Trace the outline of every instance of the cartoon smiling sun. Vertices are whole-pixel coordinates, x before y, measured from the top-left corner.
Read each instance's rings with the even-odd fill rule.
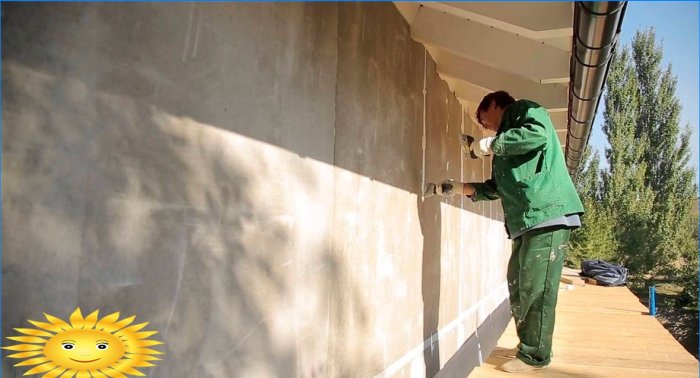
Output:
[[[134,316],[118,321],[119,313],[113,313],[98,320],[98,310],[83,318],[79,307],[70,315],[70,324],[51,315],[44,314],[49,323],[28,320],[38,328],[16,328],[15,330],[27,336],[15,336],[6,338],[22,343],[1,348],[8,350],[18,352],[7,356],[9,358],[26,359],[13,366],[36,366],[23,374],[28,375],[45,373],[41,378],[68,377],[124,377],[128,375],[145,375],[134,368],[156,366],[147,361],[161,360],[154,356],[163,353],[146,347],[163,344],[159,341],[149,340],[158,331],[137,332],[148,324],[147,322],[131,326]]]

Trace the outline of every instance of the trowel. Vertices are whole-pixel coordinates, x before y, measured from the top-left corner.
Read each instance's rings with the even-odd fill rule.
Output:
[[[473,144],[475,139],[471,136],[466,134],[460,134],[460,141],[461,147],[464,153],[466,154],[468,153],[470,158],[472,159],[476,159],[479,157],[473,152],[472,148],[472,144]]]
[[[435,195],[436,184],[432,183],[427,183],[425,186],[424,190],[423,197],[430,197],[434,195]]]

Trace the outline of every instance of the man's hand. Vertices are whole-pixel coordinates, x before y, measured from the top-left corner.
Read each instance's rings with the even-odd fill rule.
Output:
[[[449,179],[440,184],[437,184],[435,190],[435,194],[442,197],[452,197],[456,194],[463,194],[464,183],[458,182],[454,182],[453,180]]]
[[[475,155],[482,157],[493,154],[491,147],[495,137],[486,137],[481,139],[477,142],[472,144],[472,149]]]

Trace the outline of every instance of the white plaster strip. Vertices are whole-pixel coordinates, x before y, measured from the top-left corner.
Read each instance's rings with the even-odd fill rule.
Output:
[[[460,223],[458,241],[465,240],[463,235],[464,225],[464,211],[465,195],[459,195],[460,201],[460,208],[459,225]],[[463,305],[462,282],[464,269],[458,269],[458,308],[462,309]],[[464,162],[465,158],[464,153],[462,150],[461,141],[461,135],[460,138],[460,182],[465,183],[464,172]],[[460,267],[466,266],[465,262],[462,260],[465,253],[465,243],[459,243],[459,252],[458,263]],[[460,103],[460,116],[461,120],[460,125],[460,132],[462,136],[465,132],[464,116],[465,112]],[[462,339],[463,335],[463,329],[461,329],[458,335],[458,339]]]
[[[427,116],[426,111],[427,106],[426,102],[427,88],[427,50],[424,46],[424,69],[423,96],[423,109],[422,142],[422,166],[421,175],[422,173],[420,191],[422,200],[424,198],[426,181],[425,183],[426,158],[426,147],[427,143],[426,136],[426,120]]]
[[[189,44],[191,36],[194,13],[195,5],[196,4],[192,3],[190,9],[190,13],[189,17],[187,30],[185,42],[183,50],[182,59],[182,63],[186,63],[187,59],[187,55],[189,48]]]
[[[503,282],[499,287],[494,290],[487,296],[479,301],[463,312],[456,318],[442,328],[435,334],[418,345],[413,348],[403,356],[398,359],[389,366],[383,371],[375,376],[375,378],[386,377],[391,377],[405,366],[416,358],[422,355],[423,351],[428,348],[440,339],[444,337],[456,328],[476,311],[481,308],[489,302],[499,304],[507,299],[507,283]]]

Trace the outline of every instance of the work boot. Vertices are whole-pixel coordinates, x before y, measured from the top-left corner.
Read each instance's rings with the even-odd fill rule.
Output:
[[[511,373],[524,373],[542,369],[546,368],[548,366],[535,366],[529,365],[517,358],[513,358],[499,367],[502,370]]]

